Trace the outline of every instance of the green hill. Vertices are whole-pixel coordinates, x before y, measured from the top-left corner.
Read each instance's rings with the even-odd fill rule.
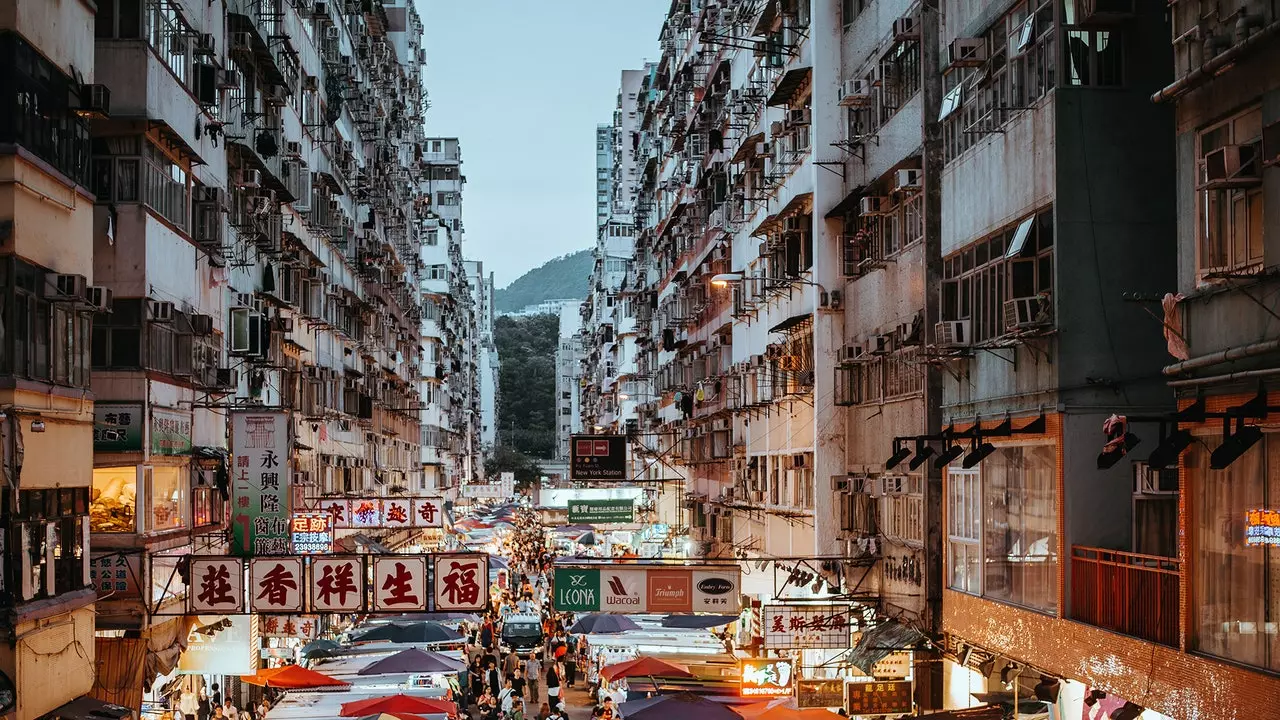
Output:
[[[577,298],[585,298],[588,292],[593,262],[592,251],[588,249],[555,258],[537,268],[532,269],[505,287],[495,291],[494,307],[499,312],[514,312],[546,300]]]

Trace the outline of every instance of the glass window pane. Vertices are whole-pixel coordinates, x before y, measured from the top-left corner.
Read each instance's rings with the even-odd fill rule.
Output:
[[[93,485],[90,508],[91,528],[92,532],[115,532],[132,533],[137,531],[136,519],[137,494],[136,483],[137,471],[135,466],[95,468],[93,472]]]

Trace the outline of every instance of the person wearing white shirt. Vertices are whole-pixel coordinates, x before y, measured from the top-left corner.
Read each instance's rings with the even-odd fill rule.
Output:
[[[179,709],[185,718],[185,720],[195,720],[199,710],[199,699],[195,692],[189,689],[183,690],[179,698]]]

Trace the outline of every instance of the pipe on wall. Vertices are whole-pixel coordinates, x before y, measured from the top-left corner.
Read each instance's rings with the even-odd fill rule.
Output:
[[[1154,103],[1159,103],[1179,96],[1210,80],[1220,72],[1246,54],[1256,49],[1270,38],[1280,32],[1280,20],[1268,25],[1241,42],[1237,43],[1218,55],[1203,63],[1200,67],[1153,94],[1150,99]]]
[[[1262,369],[1242,371],[1218,375],[1171,381],[1166,384],[1174,388],[1201,386],[1207,384],[1222,383],[1280,375],[1280,368]]]
[[[1280,350],[1280,339],[1230,348],[1206,355],[1191,358],[1187,360],[1164,367],[1162,372],[1167,376],[1175,375],[1188,371],[1207,367],[1231,361],[1268,353]]]

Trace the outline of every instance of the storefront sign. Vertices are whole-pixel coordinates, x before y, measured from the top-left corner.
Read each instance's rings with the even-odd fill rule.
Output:
[[[246,558],[227,556],[188,556],[191,580],[187,607],[156,614],[207,613],[237,614],[248,612],[263,615],[291,615],[326,612],[409,612],[476,612],[484,609],[488,598],[483,591],[489,574],[488,555],[480,553],[447,553],[340,556],[287,555]]]
[[[613,566],[590,567],[556,567],[554,605],[561,612],[641,613],[738,612],[740,605],[740,569],[727,566]]]
[[[629,499],[611,500],[576,501],[568,505],[568,523],[628,523],[634,521],[634,502]]]
[[[285,638],[305,640],[312,640],[318,637],[318,620],[315,616],[303,615],[287,615],[283,616],[264,616],[260,621],[262,636],[266,638]]]
[[[291,537],[290,451],[287,412],[234,411],[232,415],[232,553],[238,555],[283,555],[289,552]]]
[[[332,517],[326,513],[295,513],[292,519],[292,538],[293,552],[297,554],[328,554],[332,552],[333,546],[333,540]]]
[[[838,678],[836,679],[806,679],[796,680],[797,708],[820,708],[843,707],[844,701],[844,679]]]
[[[574,435],[571,440],[571,458],[570,471],[572,480],[609,480],[620,481],[627,480],[627,450],[626,437],[621,435]]]
[[[788,604],[766,605],[762,606],[764,638],[764,647],[771,649],[811,648],[816,649],[841,649],[850,647],[850,637],[849,604],[829,604],[815,605]]]
[[[192,418],[190,413],[163,408],[151,407],[151,432],[150,443],[151,453],[155,455],[181,455],[190,453],[192,446]]]
[[[258,668],[259,656],[258,645],[253,628],[257,618],[249,615],[210,616],[201,614],[193,625],[187,639],[189,645],[180,656],[178,670],[180,674],[224,675],[240,675],[253,674]]]
[[[783,659],[768,659],[753,658],[740,660],[741,680],[740,695],[746,697],[779,697],[793,694],[794,674],[794,666],[792,661]]]
[[[913,712],[912,685],[911,681],[875,681],[873,682],[851,682],[846,684],[846,709],[850,716],[867,715],[900,714]]]
[[[94,403],[94,451],[108,453],[141,452],[143,443],[143,406],[139,404]]]
[[[444,499],[437,496],[421,497],[369,498],[346,499],[308,498],[308,505],[318,511],[328,513],[333,519],[333,529],[390,529],[413,528],[441,528],[444,523]]]
[[[1255,509],[1246,512],[1245,541],[1246,546],[1262,546],[1267,545],[1280,546],[1280,511],[1259,509]]]
[[[586,500],[590,501],[607,499],[622,500],[629,500],[638,505],[645,494],[644,488],[628,487],[605,487],[603,488],[555,488],[537,489],[537,507],[556,509],[562,508],[566,509],[577,501]]]
[[[913,657],[910,651],[904,652],[894,652],[876,663],[872,667],[871,676],[877,679],[905,679],[910,676]]]
[[[137,599],[141,597],[140,587],[142,558],[141,554],[127,554],[116,552],[92,552],[90,559],[90,584],[97,590],[99,598],[124,599]]]

